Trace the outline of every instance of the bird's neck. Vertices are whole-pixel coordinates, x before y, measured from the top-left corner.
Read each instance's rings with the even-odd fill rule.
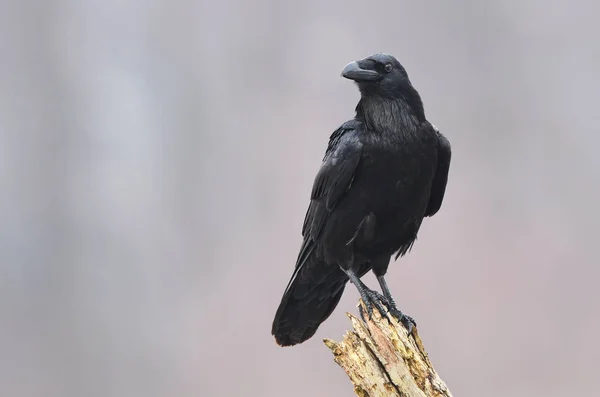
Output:
[[[362,97],[356,107],[356,119],[364,122],[369,129],[380,131],[384,131],[397,132],[406,131],[406,128],[412,126],[416,127],[425,121],[423,108],[419,98],[416,108],[410,104],[406,99],[392,99],[375,96],[369,96],[367,97]]]

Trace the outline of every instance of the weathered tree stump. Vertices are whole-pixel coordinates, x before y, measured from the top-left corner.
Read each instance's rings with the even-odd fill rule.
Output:
[[[326,338],[324,342],[333,353],[335,362],[348,374],[357,395],[363,397],[451,397],[452,395],[443,381],[439,377],[430,361],[415,326],[410,336],[404,326],[391,316],[383,317],[375,307],[372,318],[366,322],[347,312],[354,329],[347,332],[340,343]],[[366,313],[361,299],[359,309]]]

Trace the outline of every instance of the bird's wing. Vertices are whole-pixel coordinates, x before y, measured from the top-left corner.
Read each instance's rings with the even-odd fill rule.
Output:
[[[311,201],[303,224],[302,235],[306,238],[317,239],[327,218],[350,187],[360,160],[363,146],[355,131],[353,123],[346,123],[332,134],[320,169],[315,178],[311,195]]]
[[[350,187],[360,160],[363,146],[355,131],[356,123],[352,121],[344,124],[331,135],[329,142],[321,167],[314,180],[311,196],[311,201],[307,211],[302,229],[304,240],[297,259],[295,271],[290,281],[291,283],[302,266],[307,260],[315,248],[317,240],[328,218]]]
[[[430,196],[425,215],[426,216],[430,217],[436,214],[441,207],[445,193],[447,182],[451,157],[451,145],[447,138],[437,130],[438,128],[432,127],[436,129],[438,139],[438,162],[437,167],[432,184]]]

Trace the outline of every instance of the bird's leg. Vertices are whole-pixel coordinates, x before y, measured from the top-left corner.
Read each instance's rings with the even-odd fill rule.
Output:
[[[406,328],[409,334],[412,333],[412,329],[417,325],[413,318],[401,312],[396,306],[396,304],[391,294],[388,286],[384,276],[377,276],[377,279],[381,287],[384,296],[384,300],[387,304],[390,313],[400,321]]]
[[[383,298],[379,293],[368,288],[360,279],[353,270],[344,270],[348,276],[350,280],[356,287],[366,307],[368,314],[369,320],[372,316],[374,306],[381,312],[382,316],[386,316],[388,311],[383,304],[381,298]],[[361,312],[361,316],[365,321],[362,311]]]

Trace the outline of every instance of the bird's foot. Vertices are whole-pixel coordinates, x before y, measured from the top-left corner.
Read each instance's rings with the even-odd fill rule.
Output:
[[[413,318],[405,314],[397,308],[395,303],[393,300],[389,300],[383,295],[376,291],[373,291],[380,301],[384,303],[387,308],[387,313],[392,315],[394,317],[401,323],[402,323],[407,330],[410,335],[414,327],[416,327],[416,323]],[[380,310],[383,315],[387,314]]]
[[[416,323],[414,319],[411,317],[405,314],[398,309],[395,306],[391,308],[390,309],[389,313],[397,319],[406,328],[409,335],[413,333],[413,328],[416,327]]]
[[[378,309],[382,316],[387,316],[387,312],[389,311],[383,302],[386,302],[385,298],[379,292],[367,289],[363,297],[363,302],[365,306],[367,311],[368,319],[372,318],[373,311],[373,307]],[[367,320],[361,307],[360,313],[362,320],[366,322]]]

